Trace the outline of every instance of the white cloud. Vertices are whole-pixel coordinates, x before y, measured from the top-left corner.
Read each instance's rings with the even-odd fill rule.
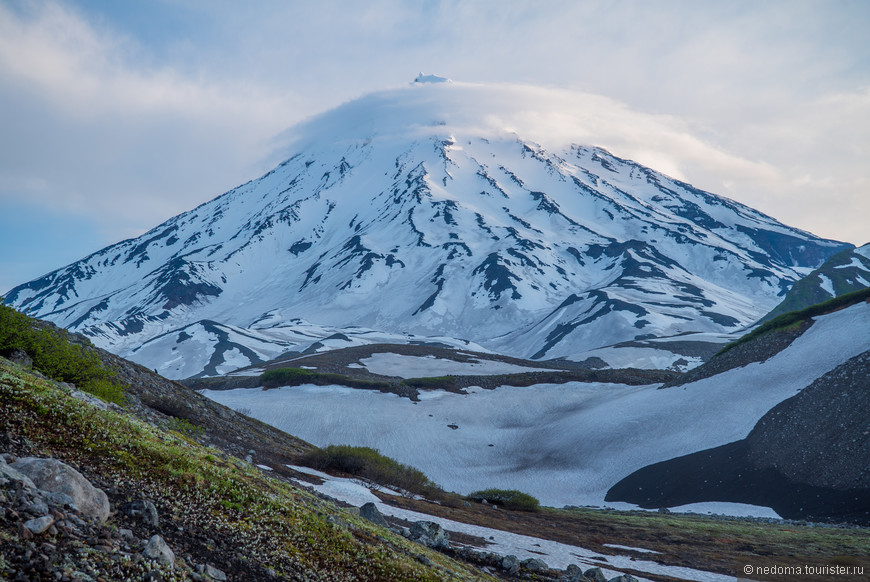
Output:
[[[26,198],[59,208],[98,214],[113,234],[137,232],[251,177],[270,150],[269,139],[294,119],[292,95],[280,95],[232,81],[185,77],[170,67],[146,69],[134,62],[135,41],[94,29],[81,15],[56,3],[43,3],[23,15],[0,5],[0,120],[8,132],[0,147],[0,199]]]

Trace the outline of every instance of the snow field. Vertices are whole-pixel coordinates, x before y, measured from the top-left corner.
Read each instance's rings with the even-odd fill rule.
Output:
[[[656,387],[582,383],[498,388],[494,390],[470,389],[467,396],[439,391],[423,392],[419,403],[394,395],[335,386],[303,386],[271,390],[243,389],[203,393],[230,408],[250,408],[252,416],[319,446],[342,444],[372,447],[393,458],[420,469],[443,488],[465,494],[489,487],[518,489],[536,496],[544,505],[603,505],[607,490],[625,476],[646,465],[743,439],[768,410],[849,358],[866,350],[870,342],[870,307],[862,304],[823,317],[788,349],[764,363],[756,363],[684,386],[660,390]]]

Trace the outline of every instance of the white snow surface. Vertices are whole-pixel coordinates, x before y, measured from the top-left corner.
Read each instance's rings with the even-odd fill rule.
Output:
[[[837,296],[834,290],[833,283],[830,278],[823,274],[819,273],[818,276],[821,282],[820,287],[832,297]]]
[[[409,521],[432,521],[438,523],[448,531],[459,532],[485,539],[490,543],[480,549],[504,555],[515,555],[521,560],[532,558],[542,559],[550,568],[565,569],[570,564],[577,564],[583,569],[599,566],[609,579],[622,573],[607,567],[608,565],[690,581],[705,582],[732,582],[738,580],[733,577],[682,567],[662,565],[652,561],[640,560],[630,556],[608,555],[606,562],[594,559],[602,554],[579,547],[534,537],[464,523],[422,513],[398,508],[381,502],[363,482],[335,477],[302,467],[292,466],[295,470],[319,476],[325,481],[319,485],[313,485],[307,482],[299,482],[319,492],[358,507],[369,502],[374,503],[382,514]],[[609,547],[637,552],[653,552],[648,550],[613,544],[604,544]],[[640,577],[641,582],[650,582],[647,578]]]
[[[712,515],[719,515],[741,517],[757,517],[778,519],[782,517],[771,508],[747,504],[723,502],[702,502],[668,508],[673,513],[692,513]]]
[[[250,408],[252,416],[317,445],[344,444],[372,447],[404,463],[417,467],[446,489],[464,493],[491,487],[525,490],[549,506],[576,505],[605,506],[604,495],[615,483],[643,466],[743,439],[766,412],[848,359],[870,348],[870,307],[863,303],[817,319],[814,325],[785,350],[765,362],[758,362],[680,387],[636,386],[584,383],[544,384],[521,388],[505,386],[493,390],[469,389],[467,395],[438,391],[422,392],[419,403],[395,395],[335,386],[303,386],[270,390],[248,389],[203,392],[229,408]]]
[[[359,361],[369,372],[381,375],[405,378],[427,377],[449,375],[485,375],[504,374],[537,371],[542,369],[491,360],[478,360],[471,362],[462,362],[429,356],[410,356],[386,352],[379,352]]]

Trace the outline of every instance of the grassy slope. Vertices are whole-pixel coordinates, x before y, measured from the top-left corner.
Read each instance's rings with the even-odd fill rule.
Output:
[[[738,577],[743,576],[743,565],[763,566],[832,565],[864,566],[867,573],[870,569],[870,530],[862,528],[837,528],[737,519],[718,519],[696,515],[664,514],[642,511],[619,511],[582,508],[565,509],[543,508],[538,512],[495,510],[486,505],[474,504],[469,508],[456,504],[434,505],[423,501],[379,494],[386,502],[397,506],[474,524],[552,540],[593,550],[603,556],[626,553],[603,544],[616,544],[658,551],[656,555],[637,553],[636,559],[656,561],[663,564],[688,567]],[[785,575],[755,575],[749,577],[754,580],[783,581]],[[800,576],[808,582],[827,582],[831,576]],[[634,574],[653,580],[667,579],[638,571]],[[865,579],[858,576],[841,576],[843,581]]]
[[[60,386],[0,359],[0,428],[6,436],[25,437],[40,455],[52,456],[86,469],[89,476],[112,484],[117,489],[134,491],[154,499],[163,514],[170,515],[186,529],[215,532],[232,539],[236,552],[289,578],[319,580],[405,580],[480,579],[482,575],[437,553],[429,552],[282,481],[266,476],[260,471],[212,448],[202,447],[183,434],[159,429],[126,414],[98,410],[68,396]],[[417,557],[424,553],[433,565],[423,565]],[[338,523],[330,523],[329,516],[337,518]]]

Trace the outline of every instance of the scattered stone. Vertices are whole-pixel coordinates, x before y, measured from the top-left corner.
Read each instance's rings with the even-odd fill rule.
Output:
[[[581,582],[585,579],[581,568],[575,564],[569,564],[566,570],[565,582]]]
[[[222,582],[227,580],[227,574],[213,566],[206,564],[203,569],[202,574],[211,579],[217,581]]]
[[[31,519],[24,523],[25,528],[35,535],[39,535],[43,533],[53,525],[54,521],[53,517],[47,515],[42,517]]]
[[[156,534],[150,538],[141,554],[147,558],[155,560],[161,564],[170,565],[175,562],[175,557],[174,553],[161,536]]]
[[[639,582],[638,579],[628,574],[624,574],[614,578],[607,582]]]
[[[471,503],[468,501],[463,501],[463,507],[467,507],[465,508],[471,507]]]
[[[147,525],[155,528],[159,526],[159,519],[157,509],[153,502],[141,499],[130,502],[124,503],[119,506],[119,511],[130,517],[139,518]]]
[[[126,540],[131,541],[135,540],[135,536],[131,530],[127,528],[119,528],[118,533],[122,539]]]
[[[410,529],[411,535],[409,539],[428,547],[439,548],[447,547],[449,544],[449,537],[446,531],[437,523],[429,521],[420,521],[413,523]]]
[[[387,527],[388,525],[382,514],[381,514],[376,505],[372,502],[369,502],[360,507],[359,516],[379,526]]]
[[[608,582],[608,581],[602,570],[598,567],[594,567],[589,569],[584,572],[584,576],[593,582]]]
[[[28,476],[38,488],[46,491],[66,494],[71,498],[82,514],[96,519],[102,522],[106,520],[110,513],[110,506],[106,493],[95,487],[83,476],[73,468],[55,459],[42,459],[31,457],[26,457],[15,462],[10,467]]]
[[[504,570],[511,574],[515,574],[519,571],[520,567],[520,562],[516,555],[507,555],[501,560],[500,567]]]
[[[536,558],[531,558],[523,561],[521,564],[522,567],[531,572],[537,572],[544,571],[549,569],[547,564],[543,560]]]
[[[49,514],[49,508],[45,501],[38,498],[24,508],[24,511],[29,513],[33,515],[42,516]]]

